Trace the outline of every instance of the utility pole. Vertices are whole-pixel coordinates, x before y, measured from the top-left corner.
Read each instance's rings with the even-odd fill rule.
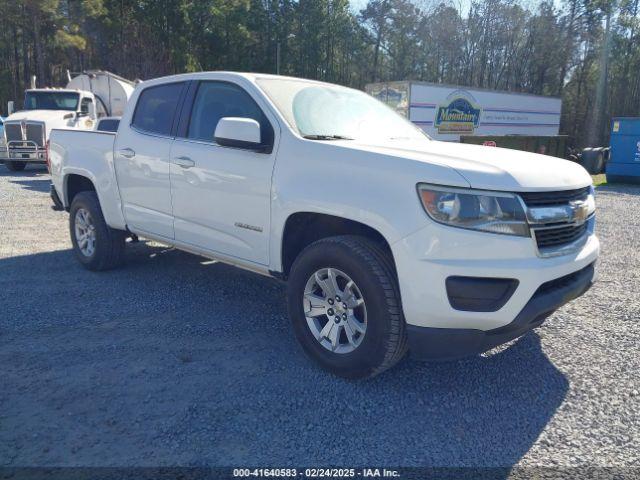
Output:
[[[611,30],[610,26],[611,18],[611,12],[613,9],[613,5],[609,4],[606,11],[604,41],[602,46],[599,64],[599,74],[594,103],[593,108],[592,120],[589,125],[587,138],[588,146],[597,146],[601,138],[601,121],[603,116],[604,102],[608,72],[609,55],[611,39]]]
[[[276,46],[276,74],[280,76],[281,55],[281,44],[280,40],[278,40]],[[286,36],[285,41],[287,41],[296,37],[296,35],[294,34],[290,34]]]

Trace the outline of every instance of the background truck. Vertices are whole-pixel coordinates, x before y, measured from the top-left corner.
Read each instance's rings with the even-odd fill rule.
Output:
[[[438,140],[459,142],[461,135],[503,136],[508,135],[554,136],[559,134],[561,107],[561,98],[524,94],[410,81],[375,83],[366,85],[365,91],[393,108],[422,129],[431,137]]]
[[[561,111],[561,102],[560,98],[410,81],[375,83],[366,85],[365,91],[385,103],[410,120],[434,139],[489,146],[494,146],[555,156],[577,162],[592,174],[603,173],[609,158],[609,148],[601,147],[578,149],[573,146],[570,138],[559,134]]]
[[[347,377],[366,377],[379,373],[398,362],[409,348],[415,357],[447,359],[476,354],[517,337],[542,323],[555,309],[584,293],[592,283],[600,245],[594,232],[595,206],[591,177],[581,166],[561,159],[512,150],[433,141],[411,123],[363,92],[315,81],[258,74],[204,71],[152,80],[137,87],[115,133],[53,130],[50,143],[50,166],[54,201],[69,211],[69,229],[76,259],[89,270],[104,270],[122,264],[127,236],[145,237],[191,252],[287,281],[287,302],[293,330],[305,353],[329,371]],[[281,341],[274,328],[273,347]]]
[[[93,130],[99,118],[107,116],[121,116],[135,87],[133,83],[109,72],[101,71],[86,71],[74,77],[69,74],[69,81],[66,88],[33,88],[26,90],[22,110],[9,115],[4,121],[3,145],[0,145],[0,159],[10,170],[17,171],[24,169],[27,163],[46,163],[46,146],[50,131],[54,128],[63,128],[85,130]]]

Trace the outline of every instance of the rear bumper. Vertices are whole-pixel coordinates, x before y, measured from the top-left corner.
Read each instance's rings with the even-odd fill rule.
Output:
[[[503,326],[489,330],[421,327],[414,325],[407,325],[407,331],[410,350],[413,356],[419,359],[432,360],[450,360],[484,352],[494,347],[514,339],[543,323],[546,318],[563,305],[585,293],[593,283],[595,272],[595,261],[578,271],[543,284],[538,289],[513,321]]]

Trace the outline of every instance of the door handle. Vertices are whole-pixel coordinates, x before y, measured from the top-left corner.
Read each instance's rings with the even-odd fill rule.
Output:
[[[120,156],[130,159],[135,157],[135,151],[129,148],[124,148],[126,149],[123,149],[118,152]]]
[[[173,163],[185,169],[191,168],[191,167],[195,166],[195,162],[188,157],[182,156],[183,157],[179,157],[175,158]]]

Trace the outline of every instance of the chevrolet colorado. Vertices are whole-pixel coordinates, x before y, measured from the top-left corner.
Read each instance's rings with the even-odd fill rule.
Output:
[[[187,251],[287,281],[288,310],[295,334],[306,353],[328,371],[350,378],[373,376],[398,362],[409,349],[418,358],[449,359],[480,353],[515,338],[541,324],[556,309],[587,291],[593,281],[600,243],[594,233],[595,204],[591,178],[581,166],[565,160],[519,151],[434,141],[389,108],[361,91],[314,81],[258,74],[203,72],[151,80],[136,87],[116,133],[53,130],[49,151],[53,198],[70,213],[70,234],[76,258],[91,271],[112,268],[122,263],[126,237],[134,235],[154,239]]]

